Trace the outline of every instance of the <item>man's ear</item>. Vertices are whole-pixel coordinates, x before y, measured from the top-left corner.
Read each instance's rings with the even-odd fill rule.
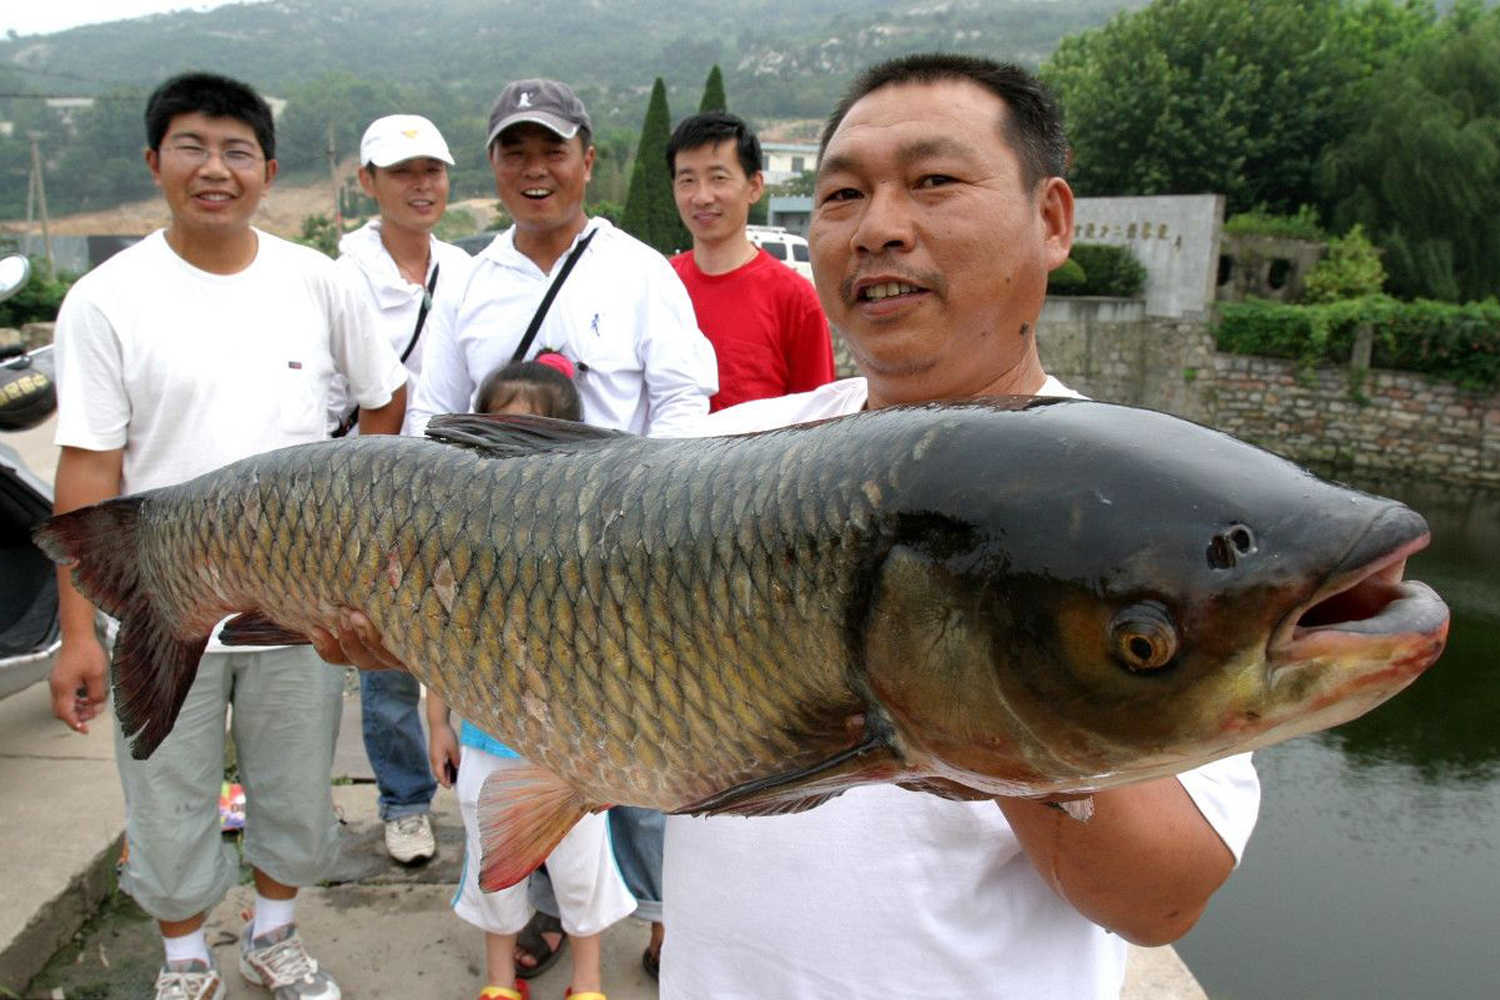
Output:
[[[752,205],[757,203],[765,192],[765,183],[763,171],[757,170],[749,179],[750,188],[752,196],[751,201]]]
[[[1068,258],[1072,246],[1074,230],[1074,197],[1070,187],[1063,178],[1054,176],[1041,180],[1036,199],[1039,223],[1042,227],[1044,242],[1047,252],[1047,266],[1049,271],[1062,265]]]
[[[273,159],[267,159],[266,164],[265,182],[267,190],[271,187],[277,175],[279,168],[278,160]]]
[[[153,183],[160,188],[161,184],[160,170],[161,170],[160,151],[147,147],[144,151],[144,160],[152,176]]]
[[[594,165],[597,151],[597,146],[591,143],[588,148],[584,153],[585,183],[591,182],[592,177],[592,169]]]
[[[360,185],[365,194],[373,199],[375,197],[373,175],[367,167],[363,166],[358,168],[357,174]]]

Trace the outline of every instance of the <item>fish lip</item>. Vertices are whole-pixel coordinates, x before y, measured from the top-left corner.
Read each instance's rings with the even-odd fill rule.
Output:
[[[1314,593],[1290,610],[1272,634],[1267,650],[1267,663],[1273,670],[1279,666],[1291,666],[1356,645],[1364,638],[1408,639],[1421,646],[1445,635],[1450,613],[1441,598],[1425,583],[1403,580],[1407,558],[1429,545],[1430,535],[1422,521],[1422,531],[1390,548],[1389,533],[1403,526],[1390,524],[1391,516],[1380,517],[1342,560],[1340,567]],[[1341,597],[1357,613],[1367,604],[1374,613],[1325,622],[1307,619],[1314,609],[1326,604],[1331,613],[1341,606],[1334,600]],[[1402,507],[1408,528],[1421,521],[1420,516]],[[1385,545],[1385,552],[1368,559],[1371,550]]]

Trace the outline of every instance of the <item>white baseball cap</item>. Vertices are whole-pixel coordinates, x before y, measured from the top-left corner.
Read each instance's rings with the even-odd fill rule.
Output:
[[[360,146],[360,164],[383,168],[418,157],[432,157],[452,166],[454,162],[444,139],[434,124],[424,117],[416,115],[397,114],[380,118],[371,123],[364,133]]]

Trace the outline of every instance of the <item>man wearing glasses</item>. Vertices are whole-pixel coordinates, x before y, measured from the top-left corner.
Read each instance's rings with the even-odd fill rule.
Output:
[[[276,174],[272,116],[264,100],[242,83],[207,74],[189,74],[166,81],[148,100],[146,162],[170,209],[171,223],[79,280],[63,303],[56,331],[58,390],[56,511],[63,512],[120,494],[175,484],[255,453],[328,437],[327,398],[335,374],[347,379],[363,433],[398,433],[405,411],[406,370],[327,257],[252,228],[251,219]],[[305,647],[230,650],[211,639],[174,730],[149,760],[134,760],[117,729],[116,757],[125,793],[129,855],[119,885],[159,922],[166,953],[153,996],[218,1000],[225,989],[204,937],[205,915],[239,879],[239,856],[220,836],[217,803],[223,772],[225,726],[229,705],[247,812],[243,853],[253,872],[257,903],[237,955],[242,976],[283,1000],[338,1000],[339,987],[308,953],[293,918],[297,886],[317,883],[337,854],[337,831],[329,780],[342,696],[342,671],[320,663]],[[51,679],[54,712],[79,732],[106,707],[107,654],[94,633],[94,611],[60,571],[62,646]]]

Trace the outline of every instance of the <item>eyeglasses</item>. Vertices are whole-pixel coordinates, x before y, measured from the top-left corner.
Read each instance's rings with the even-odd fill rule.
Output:
[[[195,143],[180,143],[167,147],[166,152],[183,162],[198,165],[206,164],[212,156],[217,154],[225,166],[231,169],[246,169],[255,167],[263,159],[259,154],[248,149],[237,147],[217,150],[213,150]]]

